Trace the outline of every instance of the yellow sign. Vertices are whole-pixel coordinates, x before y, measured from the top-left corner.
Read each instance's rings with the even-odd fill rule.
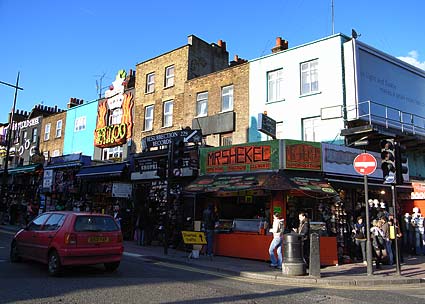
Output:
[[[202,245],[207,244],[205,234],[204,232],[194,231],[182,231],[182,235],[184,243],[187,244],[195,244]]]

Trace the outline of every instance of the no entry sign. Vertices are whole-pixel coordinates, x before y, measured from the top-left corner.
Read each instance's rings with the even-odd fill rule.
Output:
[[[377,165],[377,162],[374,156],[368,153],[362,153],[358,155],[355,157],[353,164],[355,171],[362,175],[369,175],[373,173],[376,169]]]

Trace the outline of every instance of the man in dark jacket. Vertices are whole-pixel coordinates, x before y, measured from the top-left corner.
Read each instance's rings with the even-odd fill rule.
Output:
[[[205,230],[207,242],[207,253],[208,257],[213,255],[213,250],[214,234],[215,224],[218,220],[214,210],[213,204],[209,204],[207,208],[203,211],[203,215],[202,219],[203,227]]]
[[[303,255],[305,260],[308,266],[309,256],[309,245],[310,225],[307,216],[308,215],[304,212],[300,212],[299,215],[299,226],[297,229],[293,229],[296,230],[294,231],[302,235],[303,245]]]

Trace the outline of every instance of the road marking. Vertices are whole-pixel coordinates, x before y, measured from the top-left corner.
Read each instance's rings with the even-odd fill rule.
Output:
[[[0,233],[10,234],[11,235],[15,235],[16,233],[17,232],[13,232],[2,230],[0,228]]]
[[[3,262],[7,262],[7,260],[4,260],[0,259],[0,263]]]
[[[138,257],[142,257],[144,256],[140,254],[136,254],[127,252],[123,252],[123,255],[131,257],[140,258]]]
[[[5,249],[7,247],[0,246],[0,249]]]

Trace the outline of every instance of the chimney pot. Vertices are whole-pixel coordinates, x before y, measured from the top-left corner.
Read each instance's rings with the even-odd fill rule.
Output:
[[[287,41],[282,39],[281,37],[277,37],[276,40],[276,44],[272,49],[272,53],[275,53],[288,49],[288,43]]]

